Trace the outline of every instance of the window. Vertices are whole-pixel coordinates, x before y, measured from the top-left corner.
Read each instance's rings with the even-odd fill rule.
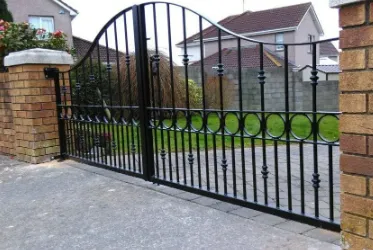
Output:
[[[311,43],[315,41],[315,36],[313,35],[308,35],[308,42]],[[310,44],[309,46],[308,53],[312,53],[313,49],[313,44]]]
[[[284,34],[282,33],[278,33],[280,34],[276,34],[275,37],[275,43],[277,44],[276,47],[276,51],[280,51],[284,50],[284,44],[283,46],[284,40]]]
[[[29,22],[33,28],[38,29],[45,29],[47,33],[48,32],[53,32],[55,31],[54,26],[54,21],[53,17],[46,17],[34,16],[30,16],[29,18]]]

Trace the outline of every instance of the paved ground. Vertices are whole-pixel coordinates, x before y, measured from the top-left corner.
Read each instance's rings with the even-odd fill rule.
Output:
[[[70,161],[59,163],[55,162],[36,166],[18,163],[0,155],[0,249],[171,249],[339,249],[337,244],[340,235],[255,211],[169,188],[152,184],[138,179]]]
[[[276,206],[276,177],[278,180],[279,200],[281,209],[288,210],[288,180],[291,184],[291,192],[292,210],[301,213],[301,199],[302,195],[301,188],[301,158],[303,161],[304,204],[306,214],[310,216],[315,216],[315,207],[314,190],[312,181],[314,169],[313,145],[307,144],[303,146],[303,157],[301,157],[300,152],[299,144],[293,144],[290,148],[290,181],[288,178],[286,146],[282,145],[277,148],[277,157],[275,157],[275,149],[272,145],[267,147],[266,158],[268,169],[267,190],[268,188],[268,201],[270,205]],[[208,151],[208,164],[206,164],[205,155],[205,151],[201,150],[199,157],[196,151],[192,152],[194,160],[192,165],[193,175],[191,175],[191,167],[188,160],[189,153],[187,149],[184,156],[180,150],[178,154],[173,153],[169,154],[167,152],[163,161],[161,155],[158,155],[158,160],[155,156],[155,162],[158,166],[159,179],[171,180],[171,175],[174,182],[177,178],[177,172],[179,172],[179,179],[182,184],[185,181],[187,185],[191,185],[193,177],[194,186],[198,186],[200,180],[203,189],[206,189],[208,184],[213,192],[215,192],[215,187],[218,186],[218,192],[224,195],[224,176],[221,165],[223,156],[222,150],[216,150],[216,159],[213,150]],[[237,148],[233,152],[230,148],[226,150],[227,170],[227,178],[228,194],[233,196],[235,186],[237,198],[243,199],[244,182],[243,171],[245,171],[247,200],[254,201],[254,176],[256,179],[256,189],[258,202],[264,204],[264,181],[262,173],[263,159],[263,151],[261,147],[257,145],[254,152],[249,148],[244,149],[245,162],[242,161],[242,154],[241,149]],[[331,219],[329,211],[333,210],[335,223],[340,223],[340,190],[339,147],[335,146],[330,148],[324,145],[318,145],[318,172],[320,176],[319,201],[319,208],[320,218],[326,220]],[[138,155],[135,155],[135,165],[131,158],[131,165],[138,169]],[[215,181],[215,163],[217,167],[217,184]],[[275,166],[275,159],[277,159],[278,172],[276,175]],[[201,170],[200,178],[199,180],[198,163]],[[333,199],[333,205],[330,201],[331,195]],[[114,166],[114,156],[111,162]],[[257,171],[253,176],[253,170]],[[176,164],[176,158],[177,156],[178,164]],[[185,167],[185,177],[184,174],[184,165]],[[253,161],[253,154],[255,161]]]

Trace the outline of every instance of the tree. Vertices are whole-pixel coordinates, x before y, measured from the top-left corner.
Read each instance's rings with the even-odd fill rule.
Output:
[[[0,19],[1,19],[8,22],[13,22],[13,17],[11,13],[8,9],[6,0],[0,0]]]

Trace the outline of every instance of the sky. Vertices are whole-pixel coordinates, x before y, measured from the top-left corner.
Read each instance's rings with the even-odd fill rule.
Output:
[[[107,22],[111,18],[120,11],[135,4],[139,4],[149,1],[139,0],[63,0],[67,3],[78,10],[79,14],[72,23],[74,35],[89,40],[93,40],[101,29]],[[216,22],[230,15],[243,13],[243,0],[168,0],[168,2],[180,4],[191,9]],[[324,30],[325,35],[323,38],[329,38],[338,37],[339,33],[338,22],[338,10],[329,8],[329,0],[312,0],[315,9]],[[245,0],[244,9],[254,11],[303,3],[311,1],[309,0]],[[181,16],[181,11],[175,9],[171,17],[172,29],[172,43],[174,44],[183,40]],[[168,40],[167,37],[167,22],[165,18],[165,11],[160,10],[158,15],[159,45],[161,49],[166,50]],[[198,17],[187,14],[188,25],[187,32],[187,37],[198,31]],[[174,53],[180,54],[180,51],[173,47]],[[114,46],[113,41],[109,42],[110,47]],[[208,23],[204,23],[204,28],[208,27]],[[152,37],[152,30],[147,35]],[[153,19],[149,15],[148,19]]]

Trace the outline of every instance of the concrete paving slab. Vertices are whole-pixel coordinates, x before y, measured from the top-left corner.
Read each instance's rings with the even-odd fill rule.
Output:
[[[304,234],[304,235],[320,240],[328,242],[335,242],[339,240],[340,238],[340,234],[319,228],[315,228],[315,229],[309,231],[305,233]]]
[[[311,226],[306,224],[293,221],[287,221],[283,223],[281,223],[276,225],[277,228],[285,229],[285,230],[301,234],[316,228],[313,226]]]
[[[274,225],[282,223],[287,221],[287,220],[280,217],[269,214],[262,213],[264,214],[257,216],[256,216],[251,219],[254,220],[254,221],[263,223],[267,225]]]
[[[229,213],[237,215],[241,217],[247,218],[251,218],[256,216],[264,214],[262,212],[247,208],[242,207],[240,208],[229,212]]]

